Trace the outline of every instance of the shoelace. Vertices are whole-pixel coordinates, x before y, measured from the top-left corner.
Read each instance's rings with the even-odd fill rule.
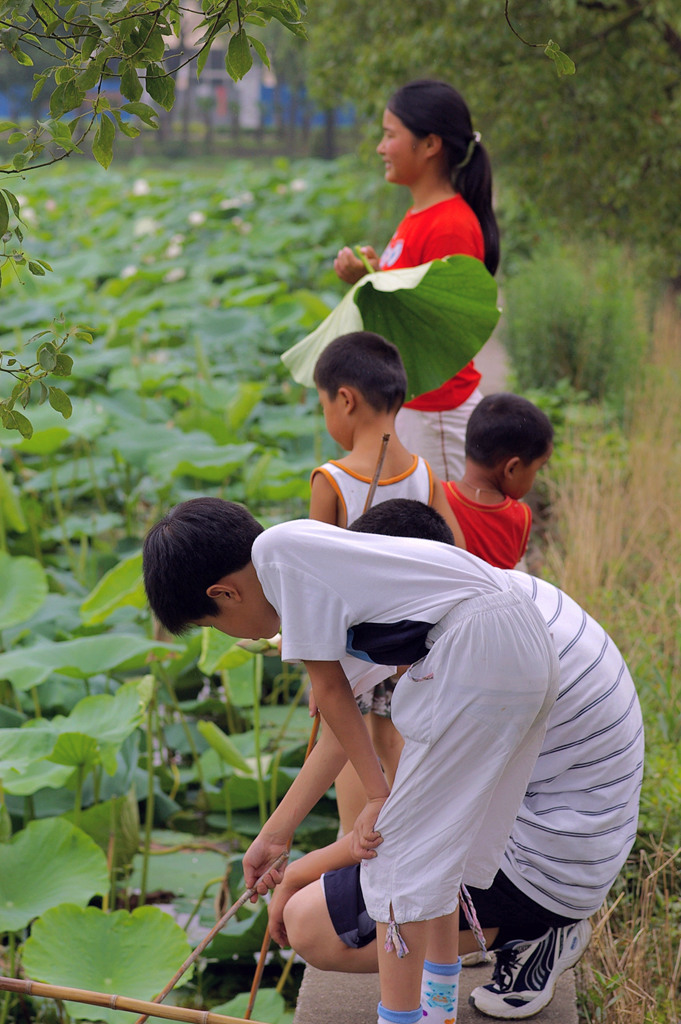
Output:
[[[492,981],[501,990],[508,988],[513,984],[513,970],[518,966],[519,960],[519,954],[515,947],[510,949],[501,949],[496,952],[496,962],[493,970]]]

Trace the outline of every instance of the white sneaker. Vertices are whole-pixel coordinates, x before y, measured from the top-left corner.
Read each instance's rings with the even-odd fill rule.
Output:
[[[508,1019],[521,1019],[535,1015],[552,1000],[558,976],[578,962],[588,945],[593,930],[587,919],[567,926],[549,929],[542,937],[535,940],[512,940],[496,951],[496,963],[491,984],[474,988],[468,1002],[482,1013],[492,1017]]]

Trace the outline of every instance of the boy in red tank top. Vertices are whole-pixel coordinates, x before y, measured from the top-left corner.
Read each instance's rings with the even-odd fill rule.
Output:
[[[515,568],[527,549],[532,519],[530,506],[518,500],[530,491],[537,472],[550,458],[553,448],[553,428],[547,416],[527,399],[507,392],[485,397],[473,410],[466,430],[465,471],[461,480],[444,482],[446,496],[465,538],[467,550],[493,565],[507,569]]]

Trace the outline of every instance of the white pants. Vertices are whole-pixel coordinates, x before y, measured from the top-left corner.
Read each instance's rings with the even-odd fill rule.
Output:
[[[429,463],[434,473],[442,480],[459,480],[463,477],[465,468],[465,437],[468,420],[473,410],[483,396],[478,388],[457,408],[434,412],[401,408],[396,417],[396,430],[401,443],[411,452],[421,456]]]
[[[546,731],[546,719],[558,693],[558,659],[548,628],[532,601],[512,585],[510,590],[460,602],[428,635],[435,641],[430,652],[398,681],[393,697],[392,718],[405,743],[392,791],[375,825],[383,837],[376,858],[362,861],[362,888],[369,916],[380,922],[426,920],[454,912],[464,870],[468,884],[484,889],[490,885],[499,866]]]

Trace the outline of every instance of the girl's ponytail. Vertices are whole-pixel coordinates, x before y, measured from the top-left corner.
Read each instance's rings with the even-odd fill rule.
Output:
[[[485,245],[485,265],[491,274],[495,273],[498,267],[500,254],[499,231],[492,204],[492,177],[491,164],[486,150],[479,140],[474,138],[474,145],[469,159],[452,169],[452,184],[470,206],[479,220]]]

